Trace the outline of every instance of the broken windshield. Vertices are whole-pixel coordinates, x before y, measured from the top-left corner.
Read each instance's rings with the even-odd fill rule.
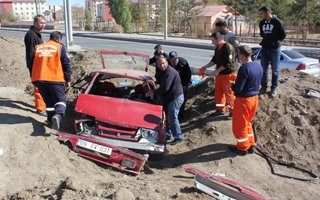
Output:
[[[149,55],[136,53],[129,52],[111,51],[102,51],[100,52],[103,66],[104,69],[126,69],[142,71],[148,71],[149,57]]]

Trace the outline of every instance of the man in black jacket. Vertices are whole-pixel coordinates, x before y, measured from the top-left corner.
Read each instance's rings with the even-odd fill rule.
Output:
[[[184,99],[183,91],[180,78],[178,72],[169,65],[167,59],[164,57],[160,57],[157,61],[157,67],[161,72],[160,82],[160,86],[155,90],[155,94],[160,96],[167,118],[167,135],[168,139],[171,138],[171,134],[174,138],[171,144],[174,145],[180,143],[183,139],[183,135],[180,126],[178,116],[180,108],[183,103]]]
[[[183,89],[184,97],[184,101],[180,109],[179,115],[179,119],[183,119],[184,118],[184,114],[185,106],[187,100],[187,96],[188,88],[191,82],[191,70],[187,60],[182,57],[179,57],[177,52],[175,51],[173,51],[169,53],[169,59],[171,63],[171,66],[176,69],[180,76],[181,82]]]
[[[280,20],[273,16],[270,8],[264,6],[259,9],[260,14],[263,19],[259,24],[260,32],[261,37],[263,38],[261,43],[260,43],[262,47],[261,52],[261,65],[263,68],[263,78],[261,84],[260,94],[265,94],[267,90],[268,84],[268,72],[269,64],[271,64],[272,74],[271,97],[276,97],[276,89],[278,85],[278,74],[280,59],[281,50],[280,48],[282,39],[285,39],[286,35],[285,29],[283,24]]]
[[[34,17],[34,21],[33,26],[31,26],[29,31],[26,34],[24,40],[26,51],[26,64],[29,71],[31,77],[32,68],[34,57],[35,46],[43,43],[42,37],[40,32],[43,30],[46,24],[45,17],[42,15],[38,15]],[[37,87],[34,87],[35,102],[35,106],[37,110],[37,111],[40,115],[45,116],[47,115],[44,101]]]

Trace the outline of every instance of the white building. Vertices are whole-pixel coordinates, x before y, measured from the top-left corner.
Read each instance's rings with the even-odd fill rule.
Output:
[[[48,6],[45,6],[45,1],[43,0],[19,0],[12,0],[12,11],[14,16],[18,18],[18,20],[23,21],[33,21],[34,16],[38,14],[41,14],[43,15],[46,10],[48,10]],[[36,1],[37,3],[37,4],[35,3]],[[38,9],[38,13],[37,12]]]

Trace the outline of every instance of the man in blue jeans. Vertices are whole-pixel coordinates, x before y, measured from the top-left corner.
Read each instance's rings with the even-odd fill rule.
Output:
[[[276,97],[276,91],[278,84],[279,68],[280,58],[281,48],[280,50],[282,40],[285,39],[286,35],[285,29],[283,24],[280,20],[273,16],[270,8],[264,6],[259,9],[261,18],[262,17],[263,20],[259,22],[260,34],[263,39],[260,45],[262,46],[261,53],[261,65],[263,68],[263,78],[261,84],[260,94],[264,94],[267,92],[268,82],[268,72],[269,64],[271,64],[272,74],[271,97]]]
[[[156,89],[155,94],[160,96],[164,110],[165,110],[167,118],[167,136],[169,140],[172,134],[174,138],[170,145],[175,145],[183,141],[183,135],[181,130],[179,121],[178,116],[180,109],[184,101],[183,89],[181,84],[181,80],[179,75],[177,71],[168,64],[168,60],[164,57],[160,57],[157,61],[157,68],[161,71],[160,82],[160,86]]]

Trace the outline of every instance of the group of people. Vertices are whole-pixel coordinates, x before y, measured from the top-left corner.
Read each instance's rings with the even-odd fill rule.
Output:
[[[30,29],[26,34],[24,39],[26,50],[26,59],[27,67],[29,71],[32,83],[34,84],[35,104],[37,111],[40,115],[47,116],[47,125],[58,131],[61,125],[62,119],[65,113],[66,107],[66,99],[65,90],[69,88],[71,84],[71,77],[70,60],[67,54],[67,50],[61,43],[62,39],[62,35],[59,31],[55,31],[50,34],[50,38],[47,42],[43,42],[41,32],[44,28],[46,24],[45,17],[42,15],[38,15],[34,17],[34,22]]]
[[[200,68],[199,75],[204,76],[207,68],[217,65],[213,75],[215,79],[215,103],[216,111],[211,115],[214,117],[223,116],[228,109],[227,119],[232,120],[232,130],[238,144],[230,147],[231,151],[239,155],[245,155],[253,152],[256,145],[252,125],[252,119],[257,111],[258,103],[258,95],[266,94],[268,85],[268,68],[271,63],[272,74],[271,97],[276,97],[276,91],[278,83],[281,41],[287,36],[282,22],[272,15],[271,9],[263,6],[259,11],[263,20],[259,23],[260,34],[263,39],[261,43],[262,49],[261,65],[251,59],[252,50],[249,46],[241,45],[237,40],[235,34],[228,30],[226,21],[218,21],[215,25],[217,30],[210,36],[212,43],[216,48],[214,55],[209,63]],[[61,42],[62,34],[56,30],[50,34],[50,41],[43,43],[40,33],[45,25],[45,18],[41,15],[37,15],[34,19],[34,24],[25,36],[27,66],[29,70],[32,82],[35,86],[35,94],[37,111],[41,114],[47,113],[49,125],[58,130],[66,108],[65,88],[70,87],[70,61]],[[176,50],[166,54],[161,45],[155,45],[154,57],[150,58],[150,64],[156,66],[156,82],[158,86],[154,92],[160,99],[167,117],[167,140],[173,139],[170,143],[175,145],[183,141],[183,134],[181,130],[179,120],[184,119],[184,109],[188,94],[188,88],[191,83],[191,69],[186,59],[178,56]],[[236,75],[235,63],[236,59],[242,64]]]

